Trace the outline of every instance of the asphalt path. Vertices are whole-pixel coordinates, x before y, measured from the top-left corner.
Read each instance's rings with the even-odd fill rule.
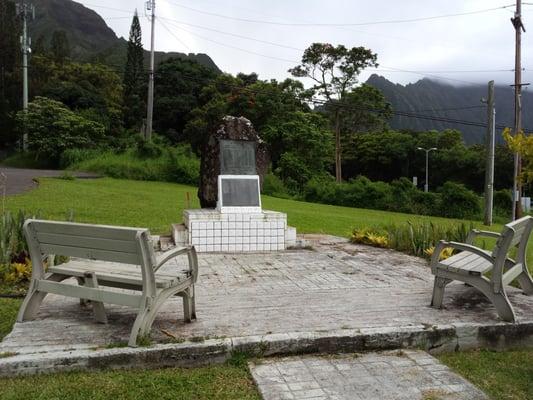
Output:
[[[5,185],[5,194],[10,195],[23,193],[37,187],[38,185],[36,178],[43,177],[59,177],[66,173],[62,170],[51,170],[29,169],[2,167],[0,167],[0,195],[3,195],[3,188]],[[98,176],[94,174],[79,172],[69,172],[73,176],[79,178],[97,178]]]

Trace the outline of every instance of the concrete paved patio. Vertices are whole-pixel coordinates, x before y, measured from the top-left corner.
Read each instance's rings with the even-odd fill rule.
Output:
[[[197,287],[197,304],[198,320],[190,324],[184,324],[180,297],[170,301],[163,307],[152,328],[152,343],[212,343],[209,339],[232,344],[232,349],[246,349],[244,343],[268,343],[290,339],[292,344],[265,352],[271,354],[329,350],[352,351],[374,348],[390,348],[410,346],[422,346],[437,352],[440,346],[447,349],[483,346],[531,345],[533,341],[533,297],[528,297],[511,287],[508,294],[518,316],[518,324],[500,322],[493,306],[473,289],[457,283],[449,285],[444,302],[446,309],[438,310],[429,307],[432,290],[433,278],[424,260],[387,250],[350,244],[344,239],[327,236],[307,235],[313,249],[255,254],[203,254],[199,257],[200,275]],[[126,342],[135,316],[131,309],[118,306],[107,306],[109,324],[103,325],[95,323],[90,309],[80,308],[78,300],[51,295],[45,299],[36,321],[15,324],[13,331],[0,344],[0,352],[14,353],[18,356],[0,359],[0,363],[15,362],[20,357],[27,361],[34,353],[39,355],[80,350],[96,353],[114,344]],[[164,267],[168,270],[183,268],[185,259]],[[383,335],[378,339],[367,336],[374,333]]]
[[[389,352],[316,357],[304,356],[262,360],[250,364],[250,370],[264,400],[426,400],[484,400],[489,399],[483,392],[428,354],[422,351],[405,350]]]

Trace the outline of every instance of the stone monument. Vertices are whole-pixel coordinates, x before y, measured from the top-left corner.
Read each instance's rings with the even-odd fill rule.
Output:
[[[218,200],[218,175],[259,175],[261,186],[269,164],[269,158],[266,146],[257,133],[248,119],[241,117],[225,116],[217,130],[210,135],[202,152],[198,196],[202,208],[215,208]]]
[[[198,194],[203,209],[185,210],[183,216],[184,224],[173,226],[173,236],[176,244],[193,244],[199,252],[247,252],[284,250],[296,243],[296,229],[287,226],[287,214],[261,209],[260,185],[269,163],[266,147],[253,128],[252,124],[247,119],[227,116],[223,120],[218,130],[210,136],[203,153],[201,164],[201,176]]]

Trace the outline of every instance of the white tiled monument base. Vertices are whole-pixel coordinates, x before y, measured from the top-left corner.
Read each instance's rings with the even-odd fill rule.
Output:
[[[184,223],[180,225],[173,225],[173,238],[177,245],[193,244],[198,252],[247,252],[274,251],[283,250],[296,244],[296,229],[287,226],[287,214],[264,210],[260,213],[222,213],[214,209],[196,209],[194,210],[185,210],[183,217]]]

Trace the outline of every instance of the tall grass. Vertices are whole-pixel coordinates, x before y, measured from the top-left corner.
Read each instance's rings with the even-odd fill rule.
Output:
[[[408,222],[397,224],[390,224],[379,226],[354,229],[351,238],[352,242],[376,246],[377,247],[387,247],[408,254],[420,257],[426,257],[431,253],[430,249],[434,248],[440,240],[465,242],[469,232],[474,228],[472,223],[468,224],[464,223],[454,224],[438,224],[431,222],[420,222],[414,223],[407,221]]]
[[[3,212],[0,217],[0,265],[8,265],[13,262],[23,262],[28,255],[27,247],[23,232],[23,227],[25,219],[30,217],[20,210],[15,213],[8,211]]]
[[[64,164],[68,164],[68,168],[72,170],[78,170],[96,173],[119,179],[124,179],[150,181],[163,181],[187,184],[198,184],[200,161],[187,148],[170,148],[157,156],[148,158],[139,156],[136,150],[130,149],[122,153],[116,153],[111,151],[96,153],[92,152],[86,153],[78,151],[66,153]]]

